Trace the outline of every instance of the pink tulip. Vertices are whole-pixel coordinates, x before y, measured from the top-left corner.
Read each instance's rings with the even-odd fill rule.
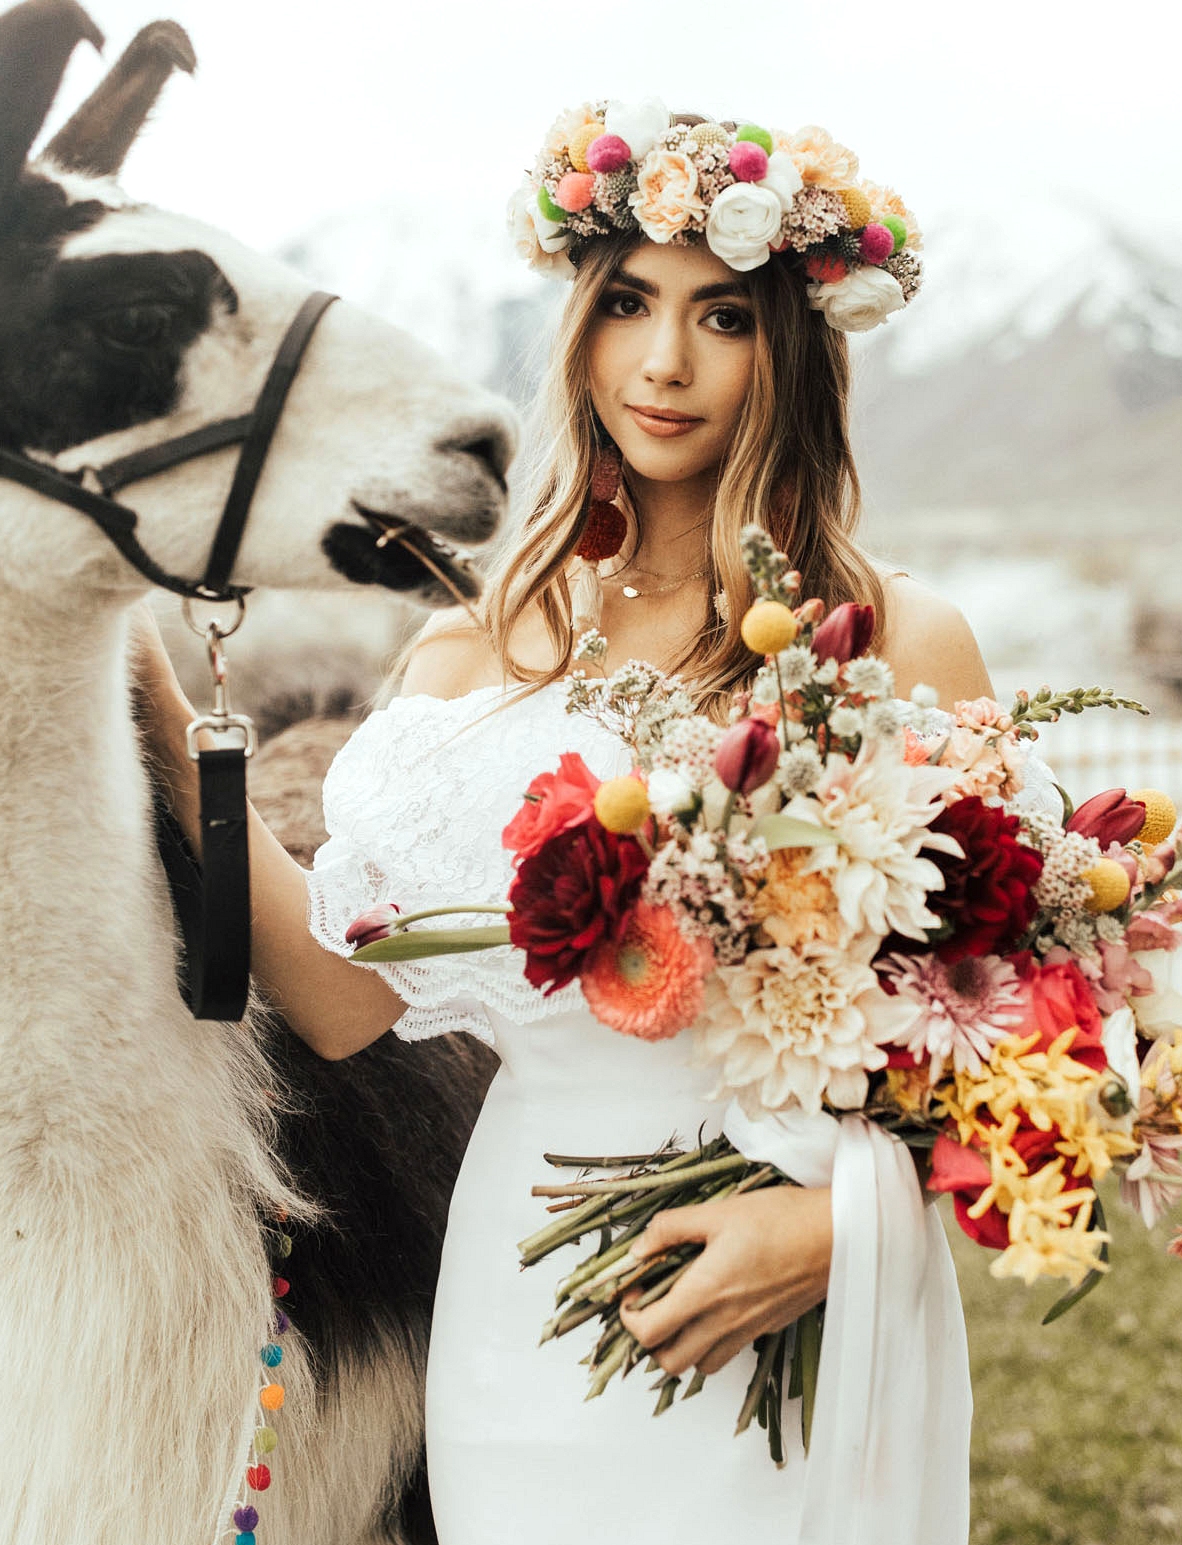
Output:
[[[819,626],[811,641],[811,648],[820,662],[833,659],[842,664],[865,653],[873,639],[875,624],[875,611],[873,606],[845,602],[834,609]]]
[[[776,769],[780,750],[779,740],[774,729],[760,719],[748,718],[736,722],[723,736],[715,753],[714,767],[724,786],[735,793],[748,794],[765,784]]]
[[[1146,807],[1142,802],[1129,799],[1124,788],[1114,788],[1091,797],[1077,808],[1067,823],[1067,830],[1077,832],[1086,837],[1095,837],[1106,850],[1112,843],[1123,845],[1135,837],[1144,824]]]
[[[401,911],[397,904],[391,902],[377,905],[360,914],[349,926],[345,936],[345,942],[358,948],[388,937],[395,931],[395,922]]]

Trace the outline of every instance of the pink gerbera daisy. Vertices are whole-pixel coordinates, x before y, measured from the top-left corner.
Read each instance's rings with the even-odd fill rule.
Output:
[[[713,964],[713,948],[707,939],[687,939],[678,928],[671,909],[639,901],[618,940],[606,939],[592,952],[581,975],[582,991],[594,1015],[612,1029],[648,1040],[668,1038],[694,1022],[702,1008],[704,979]]]
[[[997,956],[970,956],[948,965],[933,955],[913,956],[892,953],[875,964],[886,988],[916,1008],[911,1027],[893,1037],[893,1043],[910,1051],[917,1065],[930,1058],[932,1084],[939,1080],[949,1060],[956,1071],[980,1072],[982,1056],[987,1059],[992,1046],[1003,1039],[1020,1020],[1023,1000],[1015,967]]]

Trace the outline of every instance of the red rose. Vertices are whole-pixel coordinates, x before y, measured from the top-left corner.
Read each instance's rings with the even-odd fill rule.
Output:
[[[546,840],[537,852],[521,861],[508,898],[512,908],[508,921],[511,942],[526,952],[525,977],[536,988],[545,988],[547,996],[570,983],[578,975],[589,952],[605,937],[618,938],[639,893],[649,862],[634,836],[611,834],[593,817],[582,824],[563,830]]]
[[[1018,839],[1020,820],[976,796],[965,797],[947,807],[931,824],[931,830],[953,836],[963,850],[964,858],[928,850],[928,855],[944,873],[945,887],[928,895],[928,908],[941,919],[941,929],[926,941],[891,939],[889,948],[913,953],[931,948],[944,963],[953,964],[967,957],[1004,952],[1027,929],[1037,910],[1033,890],[1043,868],[1042,855]]]
[[[1076,1027],[1077,1034],[1070,1047],[1071,1058],[1097,1071],[1103,1071],[1108,1065],[1102,1042],[1102,1021],[1092,990],[1082,972],[1071,959],[1040,965],[1028,951],[1011,958],[1022,985],[1022,1019],[1009,1030],[1013,1036],[1027,1037],[1037,1032],[1041,1039],[1032,1050],[1043,1051],[1066,1029]]]
[[[522,808],[503,830],[502,846],[517,853],[517,863],[535,854],[551,836],[586,821],[592,812],[594,797],[600,782],[577,753],[562,753],[557,771],[540,773],[530,784]]]

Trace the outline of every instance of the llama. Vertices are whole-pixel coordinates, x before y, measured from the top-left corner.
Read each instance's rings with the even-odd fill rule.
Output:
[[[431,1300],[450,1187],[490,1070],[475,1045],[406,1046],[391,1035],[349,1061],[325,1065],[262,1013],[241,1025],[195,1023],[176,992],[176,931],[153,838],[151,794],[131,713],[127,655],[129,612],[149,586],[85,515],[16,483],[0,481],[0,620],[6,649],[0,692],[0,1359],[0,1545],[114,1545],[146,1530],[169,1545],[209,1545],[227,1526],[225,1502],[239,1482],[271,1309],[270,1217],[285,1208],[296,1236],[274,1484],[258,1502],[265,1545],[385,1545],[433,1538],[421,1475],[421,1388]],[[308,289],[296,274],[194,221],[133,201],[116,182],[126,152],[171,70],[193,68],[188,39],[170,22],[146,28],[43,154],[29,157],[75,45],[102,38],[75,0],[29,0],[0,17],[0,445],[72,474],[250,408],[285,327]],[[435,604],[450,599],[436,571],[471,585],[447,543],[485,541],[502,515],[514,427],[501,402],[453,378],[412,339],[338,302],[320,322],[284,410],[232,576],[239,585],[321,589],[369,582]],[[128,494],[144,549],[173,574],[200,575],[236,456],[225,448],[138,483]],[[403,521],[429,566],[396,542],[378,547],[374,531]]]

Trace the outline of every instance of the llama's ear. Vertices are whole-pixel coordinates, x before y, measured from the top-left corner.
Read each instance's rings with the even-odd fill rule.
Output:
[[[117,175],[130,148],[170,75],[177,69],[193,73],[197,59],[187,33],[175,21],[161,20],[143,27],[100,84],[46,147],[46,152],[62,169],[102,176]]]
[[[76,0],[29,0],[0,16],[0,198],[4,197],[15,185],[52,104],[74,47],[85,38],[101,51],[104,37]]]

